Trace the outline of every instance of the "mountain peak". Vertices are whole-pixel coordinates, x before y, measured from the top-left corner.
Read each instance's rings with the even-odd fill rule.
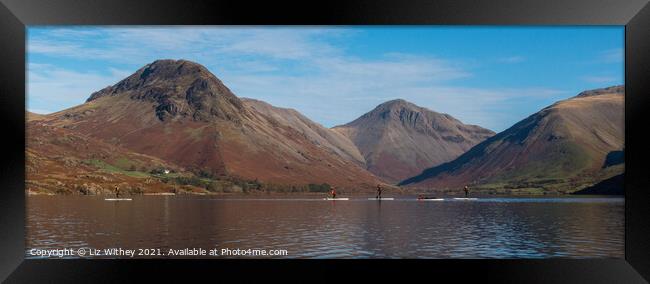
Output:
[[[402,99],[396,99],[382,103],[369,112],[349,123],[334,128],[345,135],[357,146],[363,155],[369,170],[379,176],[389,181],[398,181],[410,176],[417,174],[428,167],[452,160],[473,146],[495,134],[490,131],[477,126],[467,125],[449,115],[438,113],[414,104]]]
[[[399,98],[397,99],[395,99],[387,101],[382,104],[387,105],[396,105],[405,104],[409,103],[409,102],[403,99]]]
[[[195,62],[184,60],[162,59],[145,65],[131,75],[112,86],[109,86],[99,91],[92,94],[87,100],[87,102],[97,99],[104,96],[111,95],[126,91],[136,91],[158,83],[163,80],[168,81],[176,81],[175,83],[183,83],[178,81],[188,81],[200,78],[208,79],[218,85],[223,85],[218,79],[203,66]]]
[[[200,64],[195,62],[181,59],[180,60],[166,59],[161,59],[153,62],[142,67],[145,68],[144,73],[146,75],[151,75],[166,76],[170,77],[187,75],[201,73],[203,72],[208,74],[210,73],[207,68]]]
[[[537,188],[556,191],[572,191],[584,185],[592,185],[601,178],[622,169],[613,169],[603,170],[608,155],[622,150],[624,146],[624,110],[623,85],[586,91],[570,99],[559,101],[520,121],[509,128],[470,149],[454,160],[425,170],[421,174],[402,181],[400,185],[411,185],[438,188],[458,188],[468,184],[473,184],[494,190],[517,190],[521,188]]]
[[[450,115],[445,113],[440,113],[418,105],[403,99],[395,99],[393,100],[387,101],[377,106],[377,107],[367,114],[368,115],[378,114],[385,118],[389,118],[388,114],[391,113],[396,114],[392,117],[401,119],[406,114],[412,115],[417,113],[438,116],[442,118],[443,117],[450,120],[457,120]]]
[[[595,96],[599,95],[612,94],[624,94],[625,90],[624,85],[618,85],[614,86],[609,87],[590,90],[584,91],[578,94],[575,98],[579,98]]]
[[[255,181],[259,185],[271,185],[275,188],[308,189],[308,185],[325,183],[354,191],[370,188],[380,180],[362,167],[363,158],[352,142],[339,133],[321,126],[294,110],[276,108],[264,102],[239,99],[202,65],[183,60],[158,60],[145,65],[123,80],[94,94],[89,102],[51,115],[42,122],[94,139],[140,154],[149,155],[168,162],[195,174],[209,175],[221,181],[222,177],[242,181]],[[84,156],[79,159],[101,159],[107,163],[102,150],[91,156]],[[187,186],[190,191],[204,190],[199,187]]]
[[[429,127],[425,125],[417,125],[428,121],[430,122],[437,123],[441,120],[448,120],[458,122],[455,118],[447,114],[439,113],[424,107],[419,106],[403,99],[395,99],[382,103],[369,112],[360,117],[347,125],[354,124],[357,120],[377,119],[384,121],[388,121],[392,120],[410,124],[415,127]]]
[[[394,99],[385,102],[377,106],[376,109],[387,108],[395,109],[400,108],[421,108],[416,105],[403,99]]]
[[[127,97],[135,101],[148,101],[156,104],[156,114],[161,121],[178,116],[191,116],[196,120],[206,120],[211,116],[226,118],[231,117],[243,107],[241,102],[223,83],[204,66],[188,60],[181,60],[163,59],[155,61],[144,66],[131,75],[117,83],[92,94],[86,102],[90,102],[105,97],[112,97],[116,96]]]

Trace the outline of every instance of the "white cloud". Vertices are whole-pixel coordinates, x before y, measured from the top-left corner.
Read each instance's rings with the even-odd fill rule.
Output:
[[[360,58],[347,53],[345,49],[333,43],[356,32],[342,29],[229,27],[225,28],[201,27],[175,28],[111,28],[92,30],[50,29],[45,36],[36,34],[28,38],[28,53],[60,59],[98,60],[115,64],[139,66],[161,58],[182,58],[196,61],[206,66],[240,97],[250,97],[263,100],[278,106],[294,108],[327,127],[351,121],[386,100],[402,98],[435,111],[448,113],[466,123],[477,124],[496,130],[501,130],[523,117],[512,110],[521,109],[533,99],[540,108],[566,94],[554,89],[519,88],[515,89],[501,88],[481,89],[455,86],[453,81],[474,76],[467,62],[436,57],[391,52],[381,55]],[[84,72],[30,62],[28,81],[28,101],[33,109],[56,111],[82,103],[91,93],[116,82],[135,71],[107,68],[101,72]],[[516,55],[498,59],[504,63],[516,63],[526,61],[524,57]]]
[[[77,105],[84,102],[88,98],[90,94],[104,87],[117,83],[118,81],[131,74],[131,71],[121,70],[113,68],[108,68],[108,73],[90,72],[78,72],[65,69],[46,64],[30,63],[28,67],[27,82],[27,92],[28,108],[40,113],[48,113],[57,111]]]
[[[616,49],[612,49],[606,50],[601,52],[599,56],[599,60],[606,63],[622,63],[624,60],[624,52],[623,48],[614,48]]]
[[[218,50],[219,53],[242,54],[250,54],[266,56],[279,59],[290,59],[295,60],[308,58],[315,54],[336,53],[336,49],[324,43],[315,41],[310,38],[311,33],[305,33],[288,30],[272,30],[250,32]]]
[[[515,122],[526,117],[531,113],[520,114],[517,110],[530,109],[531,103],[540,109],[558,100],[571,96],[567,91],[545,88],[502,88],[490,89],[448,86],[446,81],[424,80],[412,80],[410,71],[399,75],[399,69],[395,69],[387,76],[367,77],[363,74],[356,76],[351,73],[340,73],[336,72],[318,76],[296,77],[275,75],[263,76],[229,76],[222,79],[238,95],[257,98],[278,106],[297,109],[308,117],[328,127],[346,123],[369,111],[378,105],[388,100],[400,98],[435,111],[449,114],[466,123],[477,124],[498,131],[503,130]]]
[[[29,53],[55,57],[137,64],[145,64],[157,58],[183,58],[196,61],[205,65],[240,96],[269,96],[289,98],[323,98],[378,93],[388,90],[396,91],[401,87],[447,81],[472,76],[457,63],[437,58],[394,53],[372,60],[346,55],[344,50],[335,47],[325,39],[335,40],[354,32],[339,29],[263,28],[183,28],[179,29],[157,28],[109,28],[83,34],[75,34],[75,30],[49,30],[46,36],[33,35],[28,42]],[[76,71],[68,71],[58,68],[46,76],[44,72],[33,72],[34,80],[30,80],[30,93],[40,100],[62,96],[61,100],[82,102],[90,93],[104,87],[106,83],[120,79],[112,74],[87,74]],[[296,75],[287,75],[287,63],[292,71]]]
[[[191,59],[197,57],[204,59],[212,57],[218,62],[221,56],[263,56],[276,59],[289,59],[293,60],[335,54],[339,50],[320,38],[336,38],[347,31],[335,29],[327,30],[317,29],[283,28],[198,27],[150,28],[136,27],[134,28],[105,28],[86,33],[81,32],[73,37],[75,30],[48,30],[46,37],[39,34],[31,35],[28,42],[28,52],[36,54],[83,59],[109,59],[124,63],[142,63],[142,59],[150,60],[160,58],[182,58]]]
[[[385,83],[389,84],[428,81],[445,81],[457,79],[470,76],[469,72],[456,66],[451,62],[434,58],[411,56],[409,57],[390,57],[377,60],[364,60],[357,58],[342,57],[320,58],[314,59],[314,64],[320,69],[330,73],[339,75],[343,78],[358,77],[370,79],[376,83]]]

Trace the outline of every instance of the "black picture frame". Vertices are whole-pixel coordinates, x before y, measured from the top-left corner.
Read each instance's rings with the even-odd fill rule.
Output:
[[[649,171],[650,151],[643,134],[648,128],[646,111],[650,105],[649,85],[650,63],[650,7],[647,0],[505,0],[475,1],[469,0],[419,1],[364,1],[360,0],[303,2],[254,1],[181,1],[161,0],[131,1],[121,0],[105,1],[61,0],[0,0],[0,114],[3,127],[3,156],[0,163],[0,278],[12,283],[57,282],[112,282],[133,280],[139,277],[162,277],[166,280],[200,277],[220,277],[206,279],[219,280],[226,276],[288,279],[299,273],[312,272],[318,280],[335,279],[348,273],[369,277],[402,279],[417,276],[454,279],[476,278],[482,281],[516,282],[629,283],[646,283],[650,277],[650,217],[650,177]],[[472,260],[369,260],[365,261],[347,260],[300,261],[294,260],[36,260],[25,260],[25,168],[25,34],[27,25],[208,25],[336,25],[417,24],[450,25],[625,25],[625,158],[626,162],[625,185],[625,259]]]

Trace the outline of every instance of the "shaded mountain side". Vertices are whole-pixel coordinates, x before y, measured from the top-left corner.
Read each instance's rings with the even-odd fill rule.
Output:
[[[624,150],[619,150],[621,151],[612,151],[608,153],[605,159],[605,161],[603,165],[603,168],[605,168],[617,165],[624,164],[624,154],[625,156]]]
[[[515,187],[524,184],[530,187],[547,187],[562,186],[571,190],[613,175],[618,168],[602,170],[609,152],[622,150],[624,145],[623,126],[623,93],[612,93],[604,90],[621,91],[622,87],[616,87],[585,92],[573,98],[558,102],[519,122],[508,129],[480,143],[453,161],[425,170],[421,174],[405,180],[399,184],[404,185],[435,188],[457,188],[466,185],[490,185],[496,187]]]
[[[572,194],[585,195],[624,195],[624,174],[620,174],[613,177],[604,180],[596,184],[577,191]]]
[[[473,125],[466,125],[449,115],[435,112],[403,100],[392,100],[384,103],[350,123],[332,128],[349,138],[357,147],[364,157],[368,170],[390,182],[396,182],[417,174],[425,169],[454,159],[478,143],[493,135],[492,131]]]
[[[380,182],[377,178],[354,162],[326,147],[316,144],[300,131],[273,118],[245,104],[202,65],[183,60],[158,60],[140,69],[132,75],[114,85],[92,94],[86,103],[51,115],[43,121],[49,125],[61,127],[135,152],[159,158],[194,172],[203,172],[210,176],[220,177],[225,176],[273,184],[296,185],[315,183],[326,183],[355,190],[370,189]]]

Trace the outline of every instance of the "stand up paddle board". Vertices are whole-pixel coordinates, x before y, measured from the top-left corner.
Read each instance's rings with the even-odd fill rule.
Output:
[[[394,198],[368,198],[368,200],[379,200],[377,201],[386,200],[394,200]]]
[[[132,201],[132,199],[130,198],[106,198],[103,200],[108,201]]]
[[[323,200],[349,200],[349,198],[323,198]]]
[[[444,199],[442,198],[420,198],[422,199],[418,199],[416,200],[429,201],[444,201]]]

